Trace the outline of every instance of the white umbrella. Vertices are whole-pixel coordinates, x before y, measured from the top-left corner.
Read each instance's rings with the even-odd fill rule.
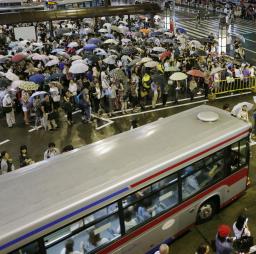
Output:
[[[147,62],[143,65],[148,68],[152,68],[156,67],[159,63],[155,61],[151,61]]]
[[[108,58],[103,59],[103,62],[107,64],[115,64],[115,62],[116,62],[114,58],[110,57],[106,57]]]
[[[88,71],[89,68],[86,64],[82,63],[79,63],[71,65],[70,69],[69,70],[70,73],[77,74],[86,73],[84,72]]]
[[[217,68],[213,68],[210,74],[210,75],[214,75],[214,74],[222,71],[223,69],[220,67],[215,67]]]
[[[58,52],[57,55],[59,55],[68,59],[70,58],[70,55],[68,53],[61,51],[63,52]]]
[[[68,44],[69,49],[70,48],[74,48],[79,46],[77,42],[72,42]]]
[[[189,45],[192,46],[194,46],[196,48],[200,48],[202,46],[200,42],[196,40],[191,40],[190,42],[189,40]]]
[[[104,49],[98,48],[96,48],[93,52],[94,53],[96,53],[94,54],[101,56],[99,55],[106,56],[107,54],[107,53]]]
[[[130,42],[131,40],[127,38],[124,38],[121,40],[123,44],[126,44]]]
[[[147,62],[153,61],[152,60],[152,58],[146,57],[142,58],[137,64],[137,65],[146,63]]]
[[[104,27],[109,31],[111,30],[111,24],[109,23],[104,23],[103,26]]]
[[[12,91],[16,90],[17,90],[17,89],[21,84],[25,82],[26,81],[20,80],[16,80],[11,83],[11,86],[8,87],[9,90],[14,90]]]
[[[119,42],[113,39],[108,39],[106,40],[102,43],[107,44],[116,44],[117,46],[118,43]]]
[[[77,50],[76,53],[77,55],[81,53],[81,52],[85,50],[82,48],[81,48]]]
[[[82,64],[86,63],[83,61],[85,60],[79,59],[74,61],[70,64],[72,65],[79,64],[83,63]]]
[[[174,81],[178,81],[183,80],[187,78],[187,75],[185,73],[179,72],[177,72],[173,74],[170,76],[170,79]]]
[[[107,33],[109,31],[107,29],[103,28],[102,28],[97,31],[100,33]]]
[[[36,53],[32,55],[32,60],[43,61],[47,61],[49,59],[48,56],[44,55],[41,55]]]
[[[167,50],[165,48],[161,47],[153,47],[153,49],[152,50],[156,52],[164,52]]]
[[[75,55],[71,57],[72,62],[73,61],[82,59],[82,57],[78,55]]]
[[[49,55],[49,59],[58,61],[59,60],[57,56],[53,55]]]
[[[45,64],[47,65],[45,66],[50,67],[56,65],[60,64],[59,63],[59,60],[51,60]]]
[[[243,106],[246,105],[248,110],[248,111],[252,110],[253,106],[254,105],[248,102],[241,102],[234,106],[231,112],[232,115],[237,116],[240,111],[241,111]]]
[[[15,81],[19,80],[19,77],[15,74],[10,71],[8,71],[5,75],[5,77],[11,81]]]

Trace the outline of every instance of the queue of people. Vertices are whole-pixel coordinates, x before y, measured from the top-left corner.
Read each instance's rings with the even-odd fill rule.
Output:
[[[8,152],[8,151],[5,150],[0,153],[0,175],[2,175],[15,170],[17,169],[14,164],[13,159]],[[64,147],[61,151],[56,147],[55,143],[51,142],[48,145],[47,149],[44,151],[43,155],[43,159],[46,160],[54,157],[62,153],[70,151],[74,149],[73,145],[68,145]],[[32,159],[28,152],[28,149],[26,145],[21,145],[19,151],[19,159],[18,157],[19,163],[19,167],[17,168],[21,168],[35,163],[35,160]]]
[[[190,97],[192,101],[195,96],[203,94],[206,98],[214,89],[222,86],[220,79],[235,85],[235,79],[239,79],[245,82],[256,75],[254,67],[247,63],[235,62],[223,54],[218,54],[218,47],[215,36],[211,34],[200,42],[188,37],[184,28],[178,28],[172,32],[164,28],[164,22],[162,17],[156,16],[152,20],[144,15],[130,19],[133,28],[128,28],[128,20],[124,17],[101,18],[96,24],[93,19],[86,19],[75,22],[71,21],[54,22],[54,39],[50,35],[49,27],[44,23],[38,24],[38,41],[20,39],[15,41],[13,30],[14,26],[2,26],[5,40],[1,44],[0,75],[0,104],[5,115],[7,127],[15,126],[17,113],[22,112],[24,120],[24,124],[28,126],[32,123],[37,130],[41,126],[46,130],[55,130],[59,127],[61,111],[63,110],[67,116],[66,121],[70,127],[73,123],[72,111],[79,109],[82,113],[82,120],[86,123],[92,123],[92,114],[96,115],[103,111],[110,117],[117,112],[124,114],[131,110],[136,112],[150,106],[154,109],[160,102],[164,107],[169,99],[177,103],[180,98]],[[237,37],[232,43],[240,59],[245,58],[240,51],[241,43]]]

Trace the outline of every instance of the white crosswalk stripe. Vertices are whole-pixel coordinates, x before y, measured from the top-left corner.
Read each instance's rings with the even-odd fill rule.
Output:
[[[218,31],[219,24],[218,20],[202,20],[200,24],[197,25],[197,21],[195,20],[183,20],[181,19],[176,22],[177,27],[182,27],[187,30],[188,34],[197,38],[207,37],[211,32],[217,35]],[[254,26],[249,26],[248,24],[244,24],[240,22],[238,22],[232,26],[231,27],[231,32],[233,33],[242,34],[240,35],[251,33],[256,33],[256,27]]]

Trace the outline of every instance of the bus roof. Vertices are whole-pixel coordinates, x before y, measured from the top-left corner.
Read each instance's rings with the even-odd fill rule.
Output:
[[[249,129],[248,124],[231,116],[229,113],[214,107],[203,105],[154,122],[130,131],[125,132],[58,156],[52,159],[46,160],[4,175],[0,177],[0,202],[1,206],[0,213],[0,242],[10,234],[18,231],[27,226],[41,222],[59,212],[66,213],[71,211],[88,201],[93,202],[122,188],[127,187],[131,188],[132,184],[169,166],[176,161],[213,145]],[[197,119],[197,113],[208,110],[218,113],[220,119],[215,122],[203,122]]]

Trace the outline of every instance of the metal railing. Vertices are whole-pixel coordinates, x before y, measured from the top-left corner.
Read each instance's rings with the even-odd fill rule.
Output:
[[[234,78],[228,78],[225,80],[215,80],[211,89],[212,94],[216,95],[220,95],[237,92],[254,91],[256,90],[256,77],[254,76],[250,76],[252,77]]]

